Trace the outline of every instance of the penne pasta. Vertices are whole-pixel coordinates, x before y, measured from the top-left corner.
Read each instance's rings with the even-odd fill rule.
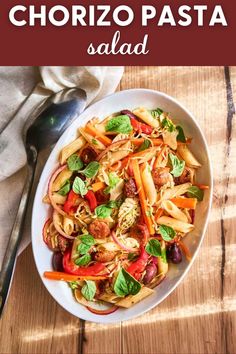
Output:
[[[197,168],[201,167],[201,165],[198,161],[194,156],[193,154],[185,144],[179,144],[177,150],[178,153],[185,162],[188,167]]]
[[[162,216],[157,220],[157,224],[161,225],[165,225],[171,227],[176,231],[186,234],[193,230],[194,229],[194,225],[184,222],[178,220],[167,216]]]
[[[94,139],[94,137],[88,133],[87,132],[86,133],[84,128],[80,128],[79,130],[81,134],[88,143],[92,145],[95,149],[100,150],[105,150],[106,146],[100,141],[98,139]]]
[[[69,168],[65,168],[57,177],[53,183],[52,186],[52,192],[55,192],[59,190],[65,183],[68,179],[70,179],[73,173],[73,172],[68,169]]]
[[[172,187],[174,188],[169,188],[160,191],[160,201],[167,200],[180,196],[186,193],[191,185],[191,183],[186,183],[179,185]]]
[[[158,275],[165,276],[167,274],[168,270],[168,262],[163,259],[163,257],[157,257],[158,274]],[[165,242],[162,239],[161,244],[161,249],[162,253],[164,252],[165,254],[166,250]]]
[[[110,151],[109,154],[102,159],[101,162],[105,164],[109,164],[109,166],[111,166],[129,155],[131,151],[131,143],[129,142],[126,143],[121,145],[120,146],[118,151]]]
[[[63,228],[65,232],[67,235],[71,235],[73,233],[74,229],[74,221],[72,219],[65,217],[63,219]]]
[[[60,156],[60,164],[62,165],[65,163],[69,156],[70,156],[79,150],[85,145],[86,141],[81,135],[80,137],[73,141],[69,144],[64,147],[61,151]]]
[[[178,220],[188,223],[188,219],[184,212],[179,209],[174,203],[169,200],[164,200],[162,203],[162,207],[169,215]]]
[[[145,286],[143,287],[142,287],[138,294],[134,295],[130,295],[116,302],[116,305],[120,307],[129,308],[135,304],[139,302],[148,296],[152,295],[154,292],[155,291]]]
[[[119,297],[114,293],[103,293],[103,294],[99,296],[99,300],[102,300],[107,302],[110,303],[114,304],[118,302],[121,298]]]
[[[155,128],[159,128],[160,126],[160,124],[158,120],[154,118],[150,112],[145,108],[143,107],[142,107],[135,109],[133,112],[135,115],[147,124]]]
[[[147,163],[145,163],[144,168],[141,174],[142,180],[143,185],[146,197],[150,205],[152,205],[156,202],[157,198],[157,194],[154,182],[152,177],[150,165]]]

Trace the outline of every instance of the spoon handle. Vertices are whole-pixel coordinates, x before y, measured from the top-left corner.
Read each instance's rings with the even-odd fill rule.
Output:
[[[0,274],[0,316],[2,315],[3,309],[6,302],[9,290],[14,269],[17,251],[21,239],[24,223],[24,221],[28,204],[34,177],[35,169],[37,161],[37,151],[31,147],[27,154],[28,158],[28,174],[23,190],[18,210],[10,237],[4,257],[2,267]]]

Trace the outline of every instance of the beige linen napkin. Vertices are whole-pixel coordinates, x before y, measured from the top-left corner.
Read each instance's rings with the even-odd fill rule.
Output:
[[[22,140],[22,129],[27,119],[30,119],[30,114],[40,102],[53,93],[57,92],[66,87],[79,87],[85,90],[87,95],[87,105],[114,91],[118,85],[123,73],[123,67],[73,67],[0,67],[0,182],[0,194],[1,198],[0,219],[0,264],[1,264],[18,205],[25,177],[25,172],[22,168],[26,162],[26,156]],[[24,238],[21,244],[20,251],[29,243],[30,239],[29,224],[24,233]],[[45,161],[43,156],[41,164]]]

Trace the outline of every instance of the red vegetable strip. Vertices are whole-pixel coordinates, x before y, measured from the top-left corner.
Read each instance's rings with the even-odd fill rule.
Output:
[[[145,134],[150,135],[152,133],[153,129],[154,128],[146,124],[140,122],[135,119],[136,118],[130,117],[130,121],[132,126],[136,131],[141,132]]]
[[[90,190],[86,193],[85,198],[88,201],[91,212],[93,212],[97,206],[98,205],[96,197],[93,191],[91,190]]]
[[[142,246],[140,247],[141,251],[139,258],[135,261],[127,268],[127,272],[132,275],[135,279],[139,280],[143,271],[145,270],[149,256],[145,250],[144,246]]]
[[[87,309],[91,312],[98,315],[107,315],[115,312],[119,307],[115,305],[113,306],[110,307],[110,308],[103,310],[101,310],[89,307],[90,306],[86,306]]]

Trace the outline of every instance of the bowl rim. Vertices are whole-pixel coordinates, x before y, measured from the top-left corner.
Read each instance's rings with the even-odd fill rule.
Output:
[[[168,100],[183,110],[191,119],[196,126],[203,142],[206,154],[209,171],[210,188],[209,189],[209,199],[204,227],[202,228],[201,235],[199,242],[190,261],[176,282],[162,297],[162,298],[154,303],[147,306],[136,314],[129,315],[122,319],[122,321],[130,320],[138,317],[151,310],[162,302],[174,291],[189,271],[193,264],[197,256],[205,235],[209,220],[209,217],[212,204],[213,190],[213,173],[209,150],[206,139],[198,122],[192,113],[181,103],[175,98],[163,92],[157,90],[144,88],[133,88],[131,89],[121,90],[105,96],[99,100],[90,104],[81,114],[76,117],[72,124],[72,125],[79,119],[81,115],[85,114],[87,110],[100,105],[109,98],[116,97],[118,98],[125,93],[131,94],[138,91],[147,94],[155,94]],[[55,298],[53,293],[41,275],[36,259],[36,254],[37,250],[35,248],[33,239],[34,221],[36,217],[36,198],[39,186],[41,183],[41,177],[44,172],[46,163],[60,144],[60,142],[67,133],[71,126],[71,124],[60,137],[44,163],[44,166],[41,172],[37,187],[34,195],[31,219],[31,236],[33,255],[38,274],[46,289],[57,303],[64,309],[75,317],[91,322],[100,323],[116,323],[120,320],[110,319],[109,321],[109,316],[95,315],[91,313],[90,316],[93,319],[89,319],[84,316],[79,317],[73,310],[69,310],[64,303]]]

